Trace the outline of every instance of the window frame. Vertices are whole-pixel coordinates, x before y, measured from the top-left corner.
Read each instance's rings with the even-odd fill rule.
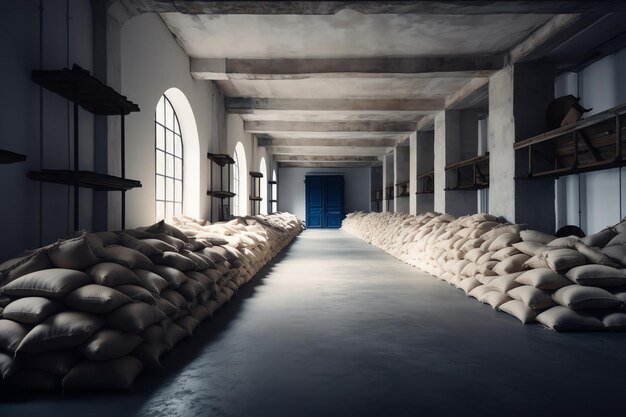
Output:
[[[155,109],[154,116],[154,154],[155,172],[154,176],[155,186],[155,216],[157,221],[162,219],[169,220],[174,216],[183,212],[184,202],[184,145],[180,123],[176,110],[167,96],[164,93],[159,100]],[[163,170],[160,174],[158,163],[160,151],[163,155]],[[163,193],[160,199],[158,194],[160,176],[163,178]],[[163,135],[162,139],[163,143],[163,148],[159,147],[158,129],[162,129]],[[168,131],[173,138],[171,151],[168,151]],[[171,199],[168,198],[168,179],[171,180],[173,188],[171,192]],[[177,200],[176,187],[178,180],[180,183],[180,194]],[[168,167],[168,154],[172,159],[171,173]],[[162,111],[162,118],[163,122],[159,122],[158,111]],[[177,161],[180,166],[180,178],[177,174]],[[172,212],[168,214],[168,204],[172,204]],[[163,204],[163,210],[160,214],[159,205]],[[177,152],[177,144],[180,144],[180,153]],[[171,111],[168,115],[168,107]]]

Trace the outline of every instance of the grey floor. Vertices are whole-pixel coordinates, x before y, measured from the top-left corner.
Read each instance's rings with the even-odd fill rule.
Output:
[[[132,394],[111,394],[68,397],[2,398],[0,416],[246,416],[379,416],[605,416],[624,411],[626,402],[626,334],[610,333],[555,334],[537,325],[524,326],[515,319],[465,296],[462,292],[415,269],[339,230],[307,230],[238,294],[213,320],[203,324],[192,339],[185,341],[163,360],[164,367],[156,373],[139,377]]]

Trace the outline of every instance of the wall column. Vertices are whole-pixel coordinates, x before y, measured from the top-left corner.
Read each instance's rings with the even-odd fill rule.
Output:
[[[554,81],[553,70],[549,65],[525,63],[510,65],[490,77],[489,100],[489,128],[490,172],[489,210],[492,214],[505,217],[509,222],[524,223],[530,227],[551,233],[555,231],[554,180],[515,180],[516,170],[527,167],[527,152],[515,152],[513,148],[514,143],[546,131],[546,109],[554,95]],[[535,158],[532,163],[540,163],[540,158]],[[538,153],[544,151],[537,148]]]
[[[409,140],[409,179],[410,183],[409,192],[409,212],[412,216],[417,214],[417,197],[416,193],[417,189],[417,161],[418,157],[417,140],[417,132],[415,132],[410,135]]]

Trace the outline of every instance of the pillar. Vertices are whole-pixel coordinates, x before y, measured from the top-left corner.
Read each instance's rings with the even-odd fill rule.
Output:
[[[554,95],[554,79],[552,67],[546,64],[525,63],[507,66],[490,77],[489,98],[489,121],[490,177],[489,208],[491,213],[516,223],[524,223],[533,228],[552,233],[555,229],[554,180],[515,180],[516,172],[527,166],[527,152],[515,152],[513,148],[515,142],[531,137],[546,131],[546,109]]]

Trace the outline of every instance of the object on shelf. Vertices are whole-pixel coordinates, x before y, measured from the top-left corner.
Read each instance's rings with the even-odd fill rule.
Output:
[[[572,95],[568,95],[556,98],[548,105],[546,121],[549,129],[555,129],[559,127],[568,125],[577,121],[582,117],[583,113],[591,111],[593,109],[586,109],[579,104],[580,98]]]
[[[462,161],[454,163],[445,167],[446,173],[451,172],[454,179],[455,177],[455,183],[451,184],[449,175],[446,176],[446,191],[460,190],[465,191],[483,189],[489,187],[489,152],[484,155],[475,157]]]
[[[525,152],[526,163],[518,167],[515,179],[526,179],[557,178],[561,176],[620,167],[626,165],[626,148],[623,140],[626,127],[626,105],[621,105],[577,122],[515,143],[514,148],[516,153]]]
[[[26,160],[26,155],[20,154],[5,150],[0,149],[0,164],[9,164],[13,163],[22,162]]]
[[[138,105],[130,101],[125,97],[93,76],[75,63],[71,70],[67,68],[59,70],[32,70],[32,80],[44,88],[56,93],[73,102],[73,170],[54,170],[34,171],[28,172],[28,177],[34,180],[70,185],[74,187],[74,229],[79,230],[79,211],[80,207],[79,188],[85,187],[100,191],[121,191],[121,227],[125,228],[125,193],[128,189],[141,187],[141,182],[133,180],[126,180],[125,175],[125,129],[124,116],[134,112],[140,111]],[[78,106],[96,115],[116,115],[121,117],[121,134],[120,138],[121,154],[121,177],[117,177],[88,171],[81,171],[79,164],[79,150],[80,138]]]
[[[434,171],[431,171],[417,176],[417,189],[416,194],[430,194],[434,193]]]
[[[210,184],[213,184],[215,166],[219,167],[219,190],[208,190],[207,195],[211,197],[219,199],[218,206],[218,221],[222,221],[231,217],[230,208],[230,198],[237,196],[230,190],[231,182],[231,170],[228,166],[233,165],[235,162],[231,156],[227,154],[221,154],[207,153],[207,157],[212,163],[210,170],[211,180]],[[224,185],[224,170],[225,166],[227,171],[227,179],[226,188]],[[213,210],[211,216],[211,221],[213,221]]]

